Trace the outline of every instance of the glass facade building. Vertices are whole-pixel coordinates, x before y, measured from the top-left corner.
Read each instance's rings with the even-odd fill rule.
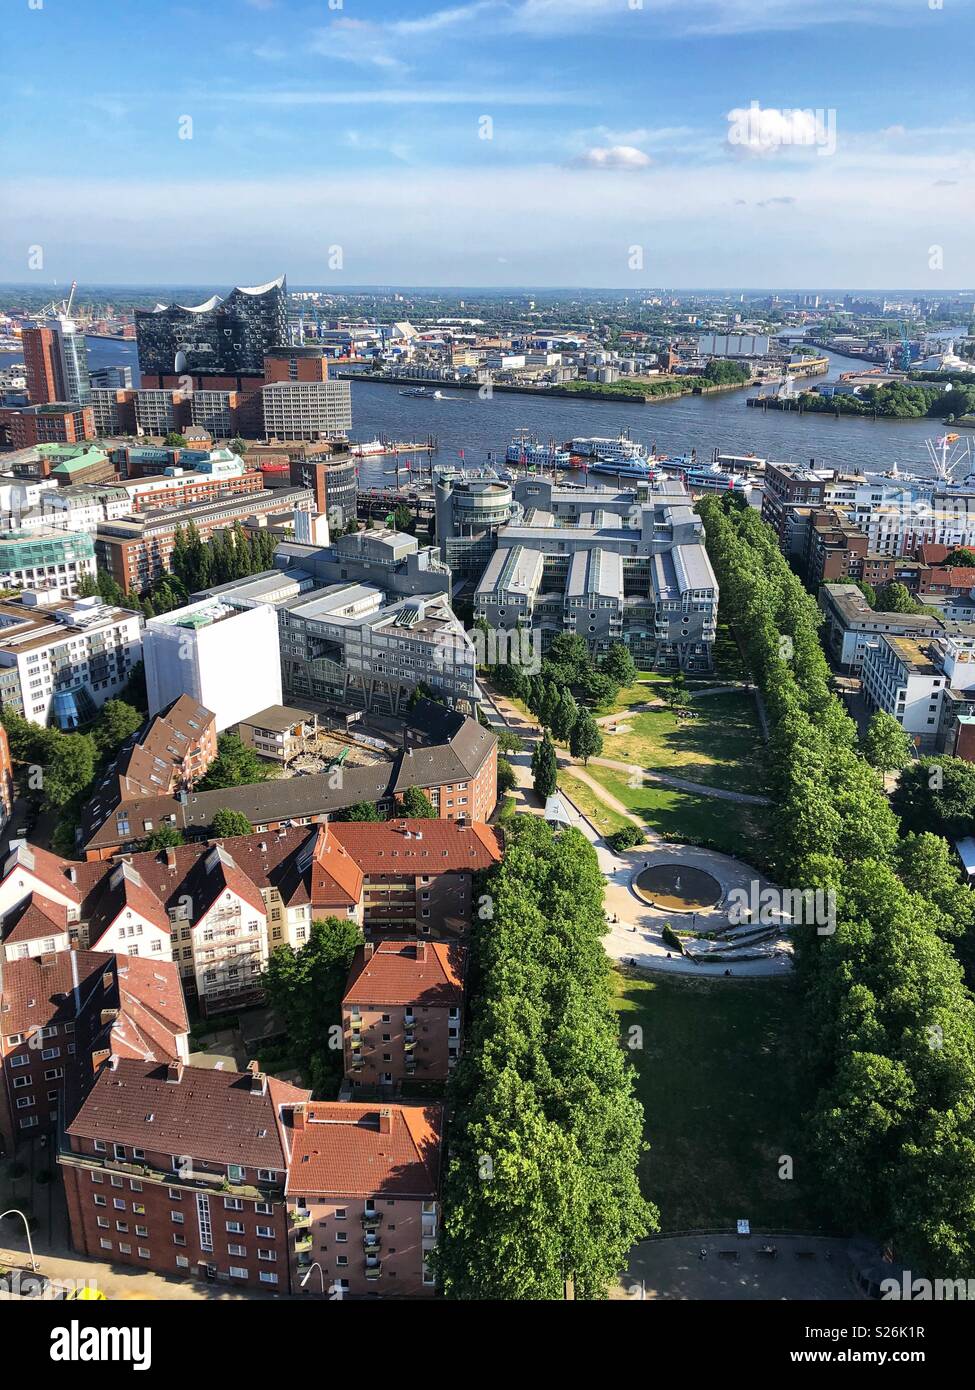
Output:
[[[224,300],[217,295],[197,306],[159,305],[153,310],[137,310],[135,317],[140,372],[146,374],[263,375],[265,351],[288,345],[286,280],[284,276],[263,286],[234,288]]]

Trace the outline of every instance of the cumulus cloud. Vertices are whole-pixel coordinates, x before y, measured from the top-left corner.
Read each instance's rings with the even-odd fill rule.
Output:
[[[592,169],[637,170],[644,169],[652,164],[651,158],[639,148],[629,145],[615,145],[600,147],[591,147],[576,157],[572,162],[572,166]]]
[[[753,156],[762,156],[790,148],[816,148],[822,153],[834,153],[836,146],[836,119],[834,109],[823,109],[763,107],[754,99],[747,108],[734,108],[727,113],[728,128],[727,144],[735,153]]]

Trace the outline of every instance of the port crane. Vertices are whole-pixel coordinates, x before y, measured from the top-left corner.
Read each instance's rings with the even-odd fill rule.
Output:
[[[68,297],[59,302],[53,301],[40,310],[38,317],[70,317],[72,307],[77,287],[77,280],[72,280]]]

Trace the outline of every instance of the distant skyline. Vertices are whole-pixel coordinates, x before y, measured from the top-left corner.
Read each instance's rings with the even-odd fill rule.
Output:
[[[7,99],[0,190],[0,281],[179,286],[260,283],[285,270],[291,284],[326,288],[641,289],[748,286],[754,291],[848,286],[936,294],[975,285],[975,248],[972,238],[975,106],[965,60],[975,41],[974,0],[752,0],[310,0],[222,0],[144,5],[115,0],[49,0],[37,9],[7,4],[0,70]]]

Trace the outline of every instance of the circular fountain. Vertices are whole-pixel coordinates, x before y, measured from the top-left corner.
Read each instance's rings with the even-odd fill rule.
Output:
[[[677,912],[693,912],[705,910],[716,905],[722,896],[722,886],[716,878],[703,870],[684,864],[658,864],[641,869],[635,876],[632,885],[636,895],[651,907]]]

